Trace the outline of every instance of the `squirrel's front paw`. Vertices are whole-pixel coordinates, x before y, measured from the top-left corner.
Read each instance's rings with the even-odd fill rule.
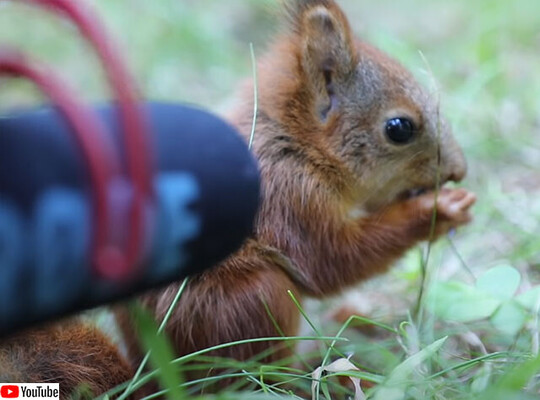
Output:
[[[420,196],[411,200],[416,203],[417,211],[420,215],[421,224],[423,225],[422,234],[425,238],[430,238],[432,218],[436,206],[436,219],[434,232],[434,239],[447,233],[451,230],[467,223],[471,221],[472,217],[469,209],[476,203],[476,195],[464,189],[450,189],[442,188],[437,195],[433,191]]]

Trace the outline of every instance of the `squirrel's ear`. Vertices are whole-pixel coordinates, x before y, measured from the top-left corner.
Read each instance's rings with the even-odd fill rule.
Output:
[[[354,70],[356,63],[356,57],[349,24],[344,14],[334,1],[328,0],[297,0],[295,10],[293,14],[295,28],[300,38],[301,66],[311,90],[310,91],[316,96],[315,103],[320,119],[325,120],[330,112],[339,105],[339,87],[343,85]]]

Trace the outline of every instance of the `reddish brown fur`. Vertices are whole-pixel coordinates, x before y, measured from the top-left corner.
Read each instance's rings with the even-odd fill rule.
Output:
[[[80,386],[87,393],[100,394],[124,382],[132,376],[133,372],[130,366],[123,358],[107,337],[95,327],[84,323],[72,321],[30,331],[19,335],[2,343],[0,350],[0,382],[51,383],[59,383],[62,399],[68,398],[70,394]]]
[[[412,76],[395,61],[367,44],[353,39],[347,20],[333,0],[298,0],[289,2],[291,26],[276,42],[260,63],[259,114],[253,150],[259,160],[263,182],[263,199],[254,234],[239,251],[211,270],[192,278],[167,327],[179,355],[236,340],[280,335],[264,308],[266,304],[284,335],[298,334],[299,313],[287,293],[289,289],[300,299],[305,296],[325,297],[386,270],[397,258],[420,241],[429,239],[433,212],[437,210],[436,237],[470,220],[469,209],[476,199],[468,191],[443,189],[436,200],[433,192],[404,200],[402,196],[407,190],[418,188],[433,189],[438,181],[459,180],[466,174],[465,161],[445,122],[439,118],[437,104],[418,85]],[[418,128],[415,140],[406,146],[392,145],[384,135],[384,123],[387,119],[404,116],[413,120]],[[179,286],[173,285],[165,290],[146,295],[142,300],[159,321],[163,318]],[[252,92],[248,86],[243,96],[244,103],[234,111],[231,119],[247,139],[251,128]],[[273,343],[256,343],[217,351],[213,355],[246,360],[272,347]],[[133,328],[124,310],[118,312],[119,320],[126,337],[132,363],[140,361]],[[285,347],[276,345],[276,352],[265,359],[269,363],[291,352]],[[104,371],[111,366],[99,365]]]

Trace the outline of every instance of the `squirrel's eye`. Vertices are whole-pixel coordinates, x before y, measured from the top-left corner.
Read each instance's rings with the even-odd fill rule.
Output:
[[[386,134],[389,139],[393,142],[397,144],[405,144],[409,142],[413,137],[415,133],[415,127],[413,123],[410,119],[404,118],[394,118],[387,121],[386,126]]]

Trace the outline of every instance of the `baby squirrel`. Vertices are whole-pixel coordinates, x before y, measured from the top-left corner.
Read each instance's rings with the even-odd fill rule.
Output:
[[[385,272],[392,263],[420,241],[436,238],[471,220],[470,209],[476,197],[466,190],[441,188],[436,196],[434,188],[448,181],[460,181],[466,174],[465,159],[446,122],[439,114],[438,104],[400,64],[376,48],[354,37],[345,14],[334,0],[287,0],[285,6],[289,22],[287,31],[279,36],[259,63],[259,112],[252,150],[259,161],[263,188],[262,203],[253,234],[236,253],[210,270],[191,278],[166,328],[179,356],[223,343],[250,338],[279,336],[275,323],[286,336],[297,335],[301,315],[286,291],[291,290],[298,300],[306,296],[321,298],[335,294],[371,276]],[[286,357],[292,350],[269,342],[259,342],[218,350],[211,355],[246,360],[274,346],[276,350],[263,361],[270,362]],[[242,94],[243,102],[232,114],[230,120],[248,140],[251,128],[253,103],[252,87],[248,84]],[[141,299],[158,321],[163,319],[178,288],[178,284],[146,295]],[[118,310],[117,316],[126,339],[130,361],[134,367],[141,358],[136,343],[134,328],[125,310]],[[86,342],[77,338],[70,344],[63,343],[59,346],[86,349]],[[94,389],[102,376],[89,374],[84,377]],[[126,377],[111,370],[110,375],[119,383]],[[76,367],[66,359],[65,373]],[[104,370],[110,370],[110,361],[101,363]],[[432,217],[435,212],[436,222],[432,233]],[[103,349],[110,356],[115,348]]]

